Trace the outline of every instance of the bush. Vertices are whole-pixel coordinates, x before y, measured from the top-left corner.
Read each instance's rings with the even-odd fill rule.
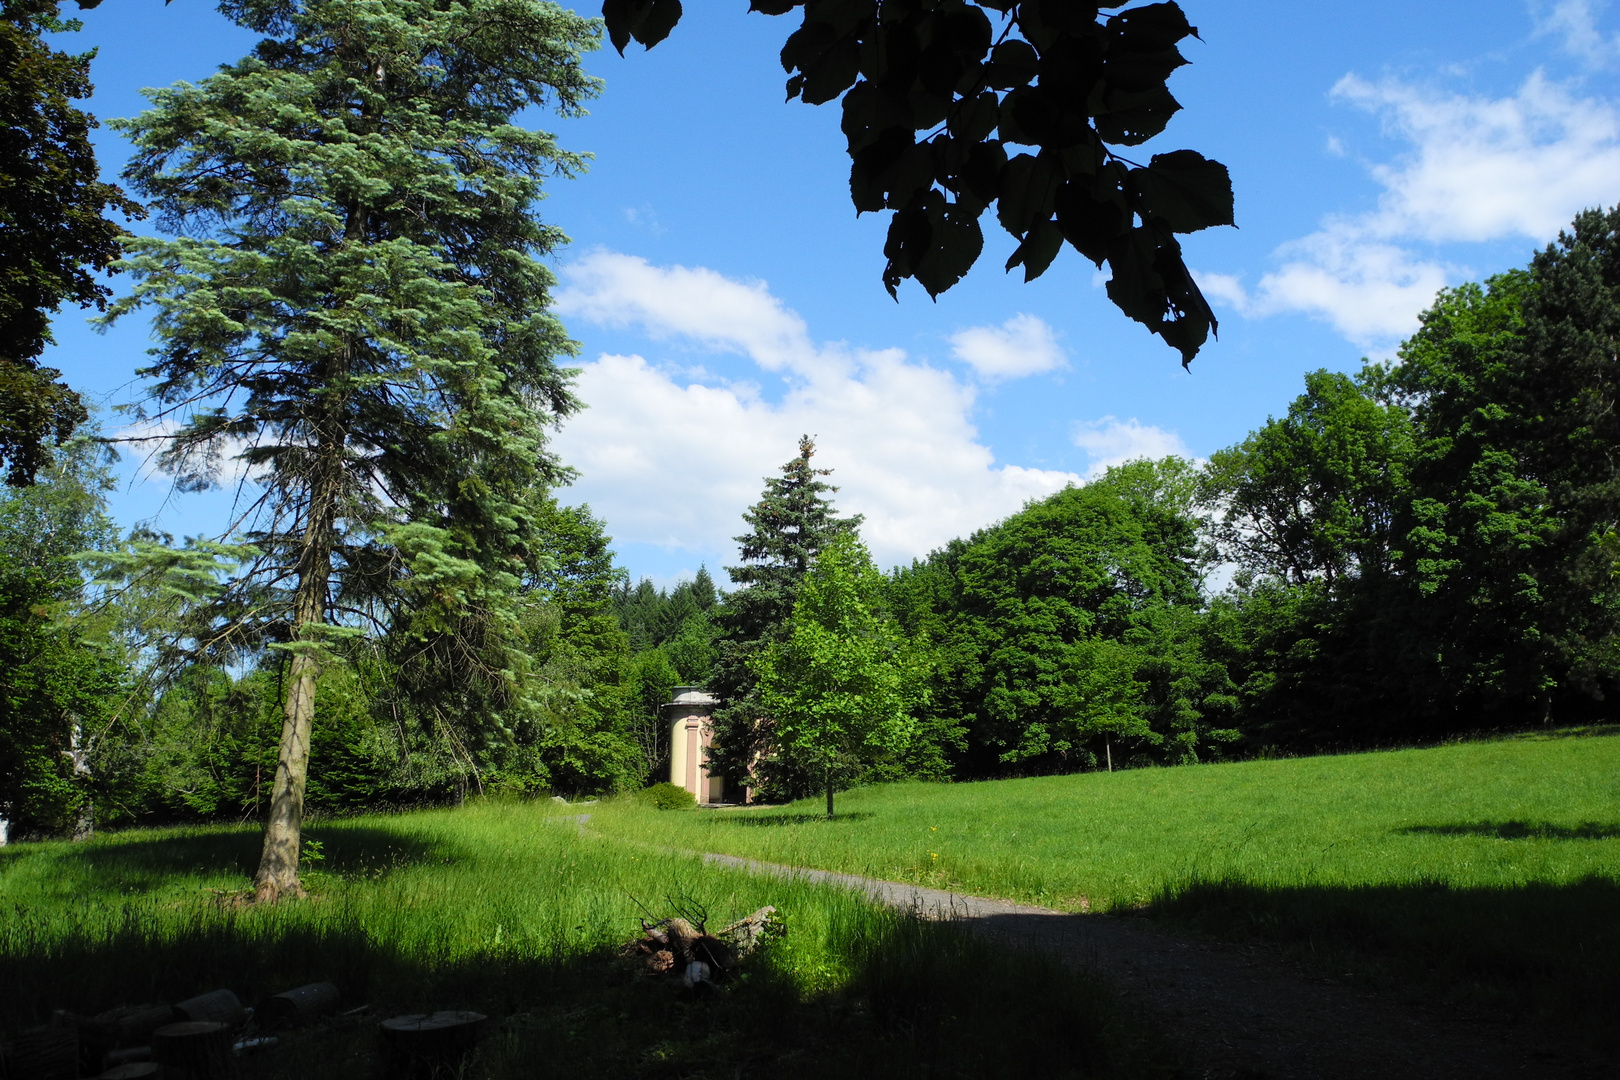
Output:
[[[638,793],[638,798],[650,803],[660,810],[671,810],[692,809],[696,804],[696,800],[692,793],[685,788],[669,782],[663,782],[651,786]]]

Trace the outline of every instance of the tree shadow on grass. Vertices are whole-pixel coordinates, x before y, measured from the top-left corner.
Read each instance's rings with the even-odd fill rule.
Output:
[[[835,989],[819,978],[807,986],[794,975],[791,948],[769,947],[716,993],[698,997],[663,979],[646,976],[605,945],[589,950],[491,948],[469,957],[421,940],[409,949],[364,925],[305,904],[281,909],[270,920],[226,909],[155,932],[141,925],[32,948],[12,937],[0,963],[13,991],[0,1004],[0,1029],[9,1032],[43,1021],[54,1007],[89,1013],[124,1003],[169,1002],[224,986],[247,1002],[306,982],[331,981],[340,987],[345,1008],[369,1003],[369,1016],[284,1034],[282,1046],[243,1063],[242,1080],[334,1080],[373,1075],[377,1020],[394,1014],[472,1008],[493,1021],[465,1080],[543,1080],[597,1076],[653,1080],[706,1076],[919,1078],[926,1077],[1164,1077],[1172,1073],[1153,1036],[1101,987],[1057,966],[993,950],[947,926],[888,915],[844,930],[834,951],[847,976]]]
[[[1262,938],[1281,943],[1333,976],[1352,971],[1464,1013],[1497,1021],[1536,1026],[1604,1055],[1620,1052],[1620,1030],[1612,1021],[1620,1009],[1620,880],[1594,876],[1567,885],[1535,884],[1501,888],[1455,887],[1443,882],[1355,886],[1264,886],[1237,880],[1194,880],[1164,893],[1146,908],[1145,914],[1164,917],[1226,939]]]
[[[200,829],[192,832],[112,834],[79,844],[57,843],[46,856],[51,865],[51,887],[39,891],[77,900],[124,899],[173,885],[177,879],[230,877],[247,880],[256,872],[264,839],[258,827],[232,829]],[[425,842],[418,836],[381,827],[331,823],[304,828],[305,853],[314,841],[321,858],[308,864],[341,876],[376,876],[398,867],[451,860],[456,856],[445,845]],[[0,873],[6,872],[7,864],[42,855],[35,845],[20,845],[8,851],[0,848]]]
[[[716,818],[726,824],[748,827],[770,827],[819,824],[826,825],[836,825],[870,820],[876,817],[874,812],[858,811],[854,812],[840,812],[830,819],[823,813],[768,814],[754,815],[734,815]]]
[[[1503,822],[1480,821],[1482,822],[1433,825],[1416,825],[1394,830],[1404,834],[1453,836],[1477,836],[1507,839],[1604,840],[1620,838],[1620,825],[1594,822],[1588,822],[1573,826],[1563,826],[1542,822],[1507,821]]]

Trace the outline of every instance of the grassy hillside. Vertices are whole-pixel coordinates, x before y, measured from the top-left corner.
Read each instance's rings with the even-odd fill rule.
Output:
[[[816,801],[759,810],[660,814],[619,804],[593,817],[593,826],[617,835],[658,836],[685,847],[905,880],[1073,910],[1124,911],[1174,918],[1227,937],[1261,936],[1294,944],[1337,977],[1381,980],[1442,994],[1467,1011],[1585,1026],[1603,1046],[1616,1042],[1611,1019],[1620,1000],[1620,737],[1606,733],[1565,734],[1392,752],[950,785],[893,784],[840,795],[838,819],[826,821]]]
[[[1017,1037],[1046,1075],[1156,1076],[1158,1054],[1097,987],[1053,966],[996,954],[948,929],[903,918],[837,890],[749,876],[581,833],[549,804],[499,805],[325,824],[307,833],[320,857],[306,877],[315,899],[263,908],[238,905],[257,857],[258,831],[250,828],[131,832],[83,843],[24,844],[0,852],[0,1034],[44,1021],[53,1007],[91,1013],[123,1003],[172,1001],[222,986],[249,1001],[311,980],[334,980],[350,1003],[370,1002],[380,1015],[437,1008],[479,1008],[497,1021],[471,1077],[772,1075],[951,1076],[1013,1075],[994,1047]],[[755,961],[743,979],[712,999],[695,1000],[632,971],[613,956],[644,910],[705,909],[718,926],[767,902],[783,910],[789,934]],[[344,1030],[319,1029],[252,1063],[249,1077],[319,1078],[365,1075],[373,1038],[369,1022]]]

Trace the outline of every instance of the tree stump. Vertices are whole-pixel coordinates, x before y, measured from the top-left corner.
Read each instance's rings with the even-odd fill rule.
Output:
[[[160,1076],[177,1080],[225,1080],[235,1073],[230,1028],[222,1021],[185,1021],[167,1025],[152,1032],[154,1061],[161,1066]]]
[[[381,1075],[398,1080],[423,1080],[454,1070],[475,1046],[489,1020],[484,1014],[468,1011],[440,1011],[430,1014],[408,1014],[383,1021],[378,1028],[384,1065]]]
[[[277,994],[262,1001],[255,1011],[255,1021],[267,1028],[275,1028],[299,1025],[335,1012],[342,999],[336,985],[324,982],[310,984]]]
[[[242,1026],[246,1021],[246,1011],[237,996],[229,990],[221,989],[194,997],[178,1003],[174,1007],[174,1011],[186,1020],[197,1021],[218,1021],[233,1029]]]

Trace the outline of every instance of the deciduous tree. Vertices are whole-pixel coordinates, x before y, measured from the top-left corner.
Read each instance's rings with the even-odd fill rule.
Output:
[[[823,548],[801,583],[784,640],[772,642],[749,661],[759,682],[758,702],[770,723],[770,755],[788,764],[795,772],[818,779],[825,789],[828,818],[834,815],[834,792],[837,784],[881,756],[899,754],[909,745],[915,726],[911,711],[921,694],[925,675],[895,622],[881,610],[884,579],[873,565],[866,549],[853,535],[844,534]]]
[[[115,186],[101,181],[89,134],[96,120],[73,103],[90,96],[89,67],[92,54],[72,54],[50,48],[41,33],[78,29],[78,23],[58,18],[58,0],[5,0],[0,5],[0,464],[6,467],[5,481],[13,486],[28,484],[50,459],[49,441],[63,441],[88,415],[78,395],[59,380],[60,372],[39,365],[40,356],[51,339],[49,319],[65,304],[103,308],[111,291],[97,275],[119,259],[121,228],[108,213],[139,216],[142,210]]]

